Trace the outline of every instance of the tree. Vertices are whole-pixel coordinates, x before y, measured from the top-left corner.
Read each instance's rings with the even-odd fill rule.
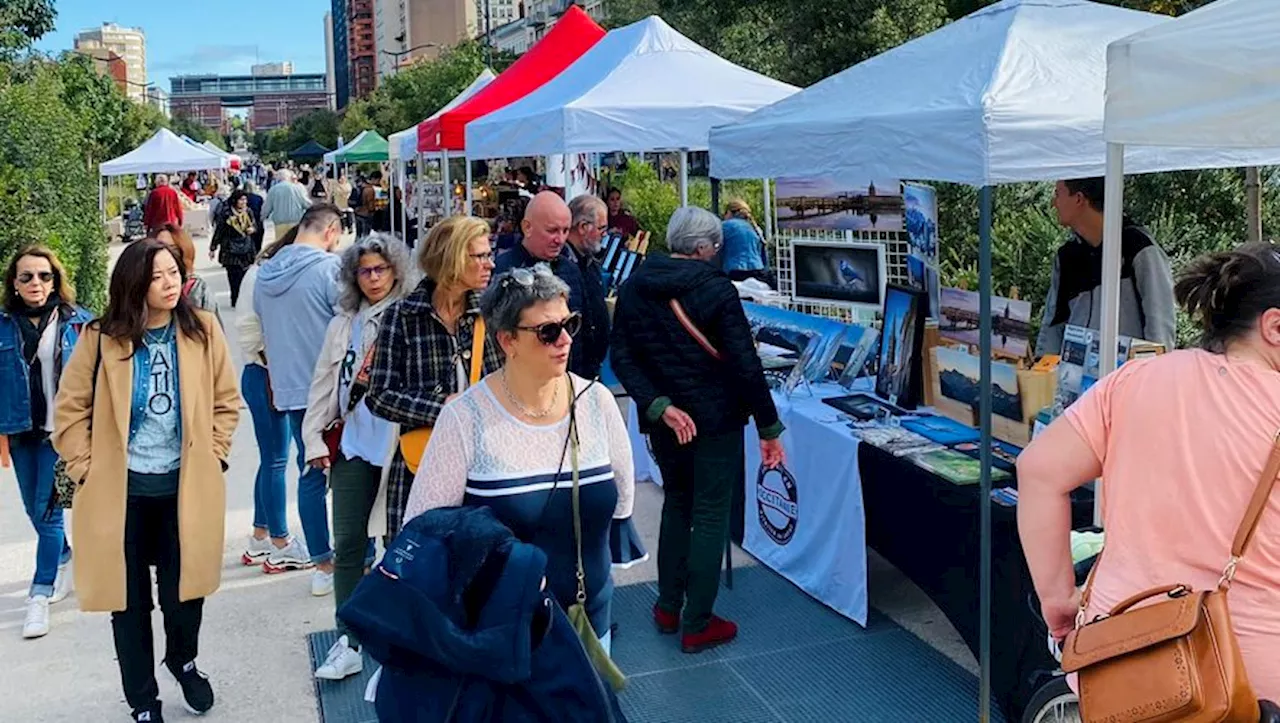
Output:
[[[200,143],[208,141],[221,149],[226,151],[226,141],[220,132],[209,128],[183,115],[173,116],[168,125],[169,129],[180,136],[184,135]]]
[[[11,58],[54,29],[56,14],[52,0],[3,0],[0,4],[0,56]]]

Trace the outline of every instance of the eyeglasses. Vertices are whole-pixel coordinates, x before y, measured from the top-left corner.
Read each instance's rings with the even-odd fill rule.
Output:
[[[359,267],[357,272],[361,278],[367,279],[374,278],[380,278],[386,275],[391,271],[392,267],[386,264],[368,267]]]
[[[497,255],[492,251],[484,252],[484,253],[468,254],[468,257],[473,260],[482,263],[486,261],[491,263],[495,261]]]
[[[49,283],[53,281],[54,277],[53,272],[46,271],[36,272],[23,272],[17,276],[18,283],[27,284],[33,280],[38,278],[41,283]]]
[[[571,339],[581,330],[582,318],[579,313],[572,313],[561,322],[550,322],[531,327],[525,326],[517,326],[516,329],[526,331],[535,332],[538,339],[543,345],[553,345],[559,340],[562,332],[567,333]]]
[[[506,274],[501,283],[503,289],[508,288],[513,282],[522,286],[532,286],[534,279],[534,273],[532,269],[524,267],[521,267],[512,269]]]

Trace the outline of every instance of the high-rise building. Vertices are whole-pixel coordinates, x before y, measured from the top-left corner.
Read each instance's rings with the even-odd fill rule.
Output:
[[[598,23],[605,19],[604,0],[583,0],[579,2],[575,0],[525,0],[525,13],[530,46],[544,36],[571,5],[577,5]]]
[[[78,54],[90,59],[98,75],[109,77],[114,81],[122,93],[129,94],[128,68],[125,60],[115,52],[104,47],[80,47],[73,51]]]
[[[302,115],[329,107],[329,96],[326,89],[326,77],[322,74],[296,74],[268,76],[239,75],[235,76],[200,75],[171,77],[170,107],[174,117],[184,117],[210,128],[216,128],[226,132],[227,108],[247,108],[249,125],[256,130],[267,130],[286,126]]]
[[[157,86],[151,86],[145,89],[145,102],[154,107],[167,117],[171,116],[170,97],[169,92]]]
[[[251,76],[285,76],[292,75],[294,71],[294,64],[290,61],[277,62],[256,64],[251,66]]]
[[[326,12],[324,16],[324,39],[326,58],[326,91],[329,95],[329,106],[331,110],[335,108],[336,104],[335,65],[334,33],[333,18],[331,12]]]
[[[104,50],[114,53],[124,60],[126,71],[126,94],[137,102],[144,102],[147,82],[146,48],[145,33],[139,28],[125,28],[112,23],[104,23],[101,27],[84,30],[77,34],[74,43],[75,50],[88,53],[93,51]]]
[[[349,0],[348,35],[347,39],[351,95],[355,98],[363,98],[376,88],[378,78],[377,69],[377,41],[375,35],[375,0]]]
[[[334,64],[333,87],[336,110],[343,110],[351,100],[349,44],[348,40],[350,28],[349,19],[349,0],[332,0],[331,20],[332,34],[331,50]]]

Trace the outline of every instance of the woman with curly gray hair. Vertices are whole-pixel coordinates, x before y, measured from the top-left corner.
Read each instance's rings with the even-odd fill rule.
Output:
[[[328,470],[333,497],[334,569],[335,610],[343,605],[372,561],[372,541],[367,534],[368,522],[378,495],[383,470],[395,442],[395,424],[376,417],[362,401],[384,310],[403,297],[410,287],[411,255],[403,242],[388,234],[374,233],[360,239],[342,253],[339,275],[339,312],[329,324],[323,349],[317,362],[303,424],[305,455],[312,467]],[[337,625],[341,636],[315,674],[320,679],[339,680],[362,671],[359,643],[339,618]]]

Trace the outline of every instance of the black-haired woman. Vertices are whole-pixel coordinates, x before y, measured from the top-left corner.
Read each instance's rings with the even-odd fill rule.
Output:
[[[48,248],[32,246],[19,250],[6,269],[0,314],[0,415],[0,445],[7,445],[25,511],[37,534],[35,569],[26,604],[23,638],[44,637],[49,631],[49,605],[65,598],[71,590],[71,550],[65,538],[62,509],[48,503],[53,492],[56,455],[48,437],[53,428],[53,403],[63,368],[70,357],[83,326],[92,317],[75,303],[74,290],[57,256]],[[6,455],[0,449],[0,464],[9,465],[2,460]]]
[[[227,201],[227,212],[223,214],[214,233],[209,252],[211,258],[217,257],[219,262],[226,270],[230,287],[232,309],[236,307],[243,280],[257,253],[255,238],[257,227],[249,207],[247,194],[242,190],[236,190]]]
[[[178,249],[151,238],[127,247],[115,266],[110,283],[110,301],[104,317],[86,327],[64,372],[56,400],[53,446],[66,462],[68,476],[78,483],[72,518],[79,554],[75,574],[81,610],[112,613],[113,636],[125,694],[136,721],[162,721],[156,680],[151,618],[153,603],[150,567],[154,566],[165,631],[165,666],[181,686],[186,706],[199,714],[212,708],[213,688],[196,666],[203,599],[220,586],[226,503],[224,473],[240,402],[224,334],[212,315],[195,309],[181,292],[185,271]]]
[[[1280,491],[1273,490],[1265,503],[1252,539],[1236,568],[1232,542],[1262,478],[1280,427],[1280,250],[1270,244],[1251,244],[1191,261],[1175,285],[1175,297],[1203,331],[1202,349],[1177,350],[1154,358],[1130,361],[1092,387],[1018,457],[1018,529],[1045,619],[1054,638],[1063,639],[1080,619],[1092,620],[1134,595],[1165,584],[1184,584],[1193,590],[1214,590],[1222,579],[1230,582],[1230,620],[1241,651],[1247,679],[1260,698],[1280,701]],[[1108,535],[1087,598],[1076,587],[1070,552],[1070,491],[1100,477],[1103,481],[1102,514]]]

